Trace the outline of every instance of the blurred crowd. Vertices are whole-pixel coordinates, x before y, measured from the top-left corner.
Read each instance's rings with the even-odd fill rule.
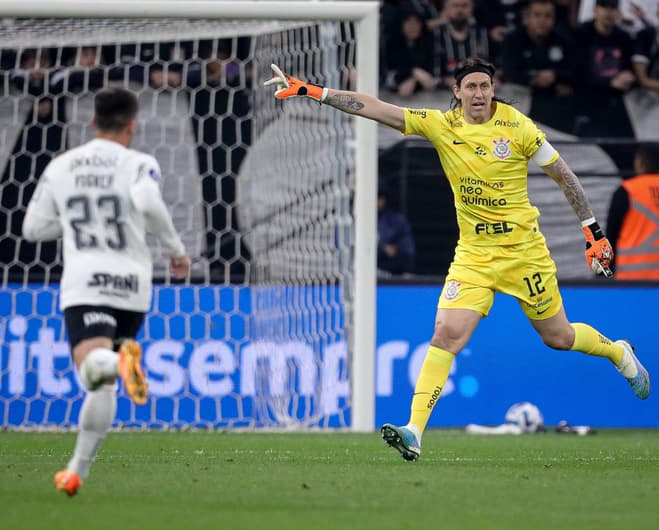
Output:
[[[523,93],[527,106],[521,109],[555,138],[576,139],[598,146],[612,161],[614,175],[631,177],[636,169],[634,163],[635,144],[640,140],[659,142],[659,2],[652,0],[384,0],[381,5],[381,88],[388,92],[383,98],[396,98],[398,103],[412,107],[430,105],[445,108],[455,81],[453,75],[457,64],[466,57],[478,55],[492,62],[497,68],[496,83],[515,96]],[[450,234],[438,235],[453,215],[449,198],[444,209],[433,208],[433,218],[422,217],[424,199],[430,192],[421,185],[422,176],[415,174],[415,187],[409,186],[406,198],[414,207],[403,208],[410,221],[382,210],[380,216],[379,268],[386,273],[429,273],[447,268],[453,256],[438,257]],[[595,177],[588,181],[591,199],[604,206],[615,184],[613,179]],[[560,261],[562,273],[580,270],[574,262],[567,235],[551,252]],[[564,235],[566,226],[545,220],[546,225]],[[443,209],[449,212],[431,228],[427,228]],[[586,175],[598,171],[584,165],[581,169]],[[551,191],[543,190],[539,197],[552,197]],[[414,245],[414,238],[427,242],[423,245]],[[428,244],[433,248],[429,253],[424,250]]]
[[[171,152],[177,151],[188,141],[196,155],[196,166],[187,172],[200,178],[205,235],[205,249],[201,251],[220,276],[243,276],[248,253],[239,235],[234,204],[236,200],[236,176],[251,140],[249,42],[247,38],[137,43],[96,46],[8,49],[0,49],[0,118],[4,132],[0,149],[0,261],[10,273],[20,276],[26,263],[31,263],[31,273],[58,261],[56,243],[30,244],[19,239],[25,207],[44,168],[53,157],[89,138],[73,132],[82,129],[91,132],[85,112],[85,105],[91,109],[91,98],[96,90],[113,83],[128,86],[142,96],[154,94],[169,94],[171,99],[153,97],[144,101],[153,106],[142,111],[166,120],[172,112],[172,99],[183,93],[188,102],[184,116],[188,118],[193,138],[177,140],[178,144],[169,146]],[[157,145],[163,138],[156,138],[150,141]]]
[[[416,93],[451,89],[455,65],[467,56],[478,55],[496,64],[498,83],[513,83],[529,87],[531,94],[531,118],[560,131],[584,137],[634,137],[634,132],[622,97],[634,88],[659,93],[659,1],[592,0],[384,0],[382,4],[381,80],[384,87],[400,96],[410,96]]]

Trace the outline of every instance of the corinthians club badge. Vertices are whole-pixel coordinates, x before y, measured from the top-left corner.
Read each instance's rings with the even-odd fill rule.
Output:
[[[449,301],[453,300],[457,298],[459,293],[459,288],[462,282],[456,282],[455,280],[451,280],[444,288],[444,298]]]
[[[500,160],[504,160],[510,157],[512,153],[509,143],[510,145],[511,140],[501,137],[497,140],[493,140],[494,147],[493,151],[493,155]]]

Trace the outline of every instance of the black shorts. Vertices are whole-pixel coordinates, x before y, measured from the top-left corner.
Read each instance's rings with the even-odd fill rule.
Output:
[[[80,305],[68,307],[64,311],[65,322],[71,350],[79,343],[84,340],[97,337],[106,337],[114,341],[126,338],[135,338],[144,321],[145,313],[118,309],[107,306]]]

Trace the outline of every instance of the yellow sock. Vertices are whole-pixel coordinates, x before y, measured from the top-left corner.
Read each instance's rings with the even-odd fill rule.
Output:
[[[621,362],[624,352],[623,347],[615,343],[587,324],[581,323],[572,323],[571,325],[575,332],[575,340],[570,350],[578,351],[595,356],[606,357],[617,366]]]
[[[411,407],[411,414],[409,424],[415,425],[418,429],[421,435],[425,429],[431,413],[440,396],[442,390],[447,380],[455,355],[445,350],[431,345],[428,350],[417,381]]]

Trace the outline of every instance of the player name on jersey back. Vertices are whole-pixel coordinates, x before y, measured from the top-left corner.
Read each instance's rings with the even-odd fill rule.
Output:
[[[83,188],[94,187],[106,189],[112,187],[114,180],[114,174],[77,174],[75,177],[75,186],[78,188]]]
[[[84,304],[107,305],[123,309],[142,311],[147,310],[150,304],[152,265],[150,253],[145,241],[145,217],[135,206],[130,192],[140,178],[150,178],[143,173],[145,165],[160,171],[154,157],[128,149],[117,143],[100,139],[95,139],[62,155],[51,162],[46,171],[62,224],[64,241],[63,252],[65,265],[61,289],[61,308]]]

